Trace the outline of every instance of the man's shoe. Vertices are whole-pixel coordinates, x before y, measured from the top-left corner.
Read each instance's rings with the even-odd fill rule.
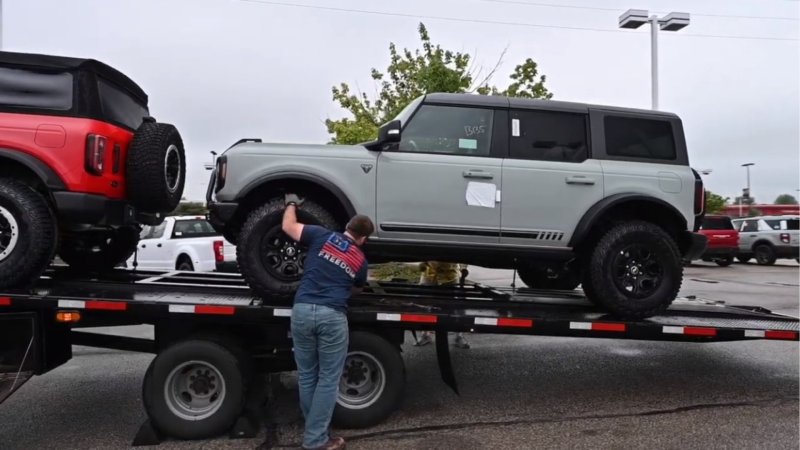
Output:
[[[303,447],[303,449],[308,450],[342,450],[346,448],[345,440],[341,437],[331,437],[324,445],[310,449]]]

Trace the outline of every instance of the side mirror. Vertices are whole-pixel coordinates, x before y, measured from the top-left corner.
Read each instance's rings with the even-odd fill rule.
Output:
[[[381,144],[392,143],[400,142],[401,138],[401,122],[398,120],[393,120],[381,126],[379,130],[378,140]]]

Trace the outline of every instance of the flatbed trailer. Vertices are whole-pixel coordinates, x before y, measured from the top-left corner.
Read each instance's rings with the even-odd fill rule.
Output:
[[[259,428],[259,374],[294,370],[290,328],[291,300],[254,298],[240,275],[223,273],[115,271],[94,279],[55,267],[29,288],[0,293],[0,403],[32,376],[44,374],[71,359],[73,344],[156,354],[145,375],[143,385],[143,402],[149,418],[134,439],[134,445],[157,443],[163,438],[200,439],[227,433],[232,437],[252,437]],[[446,337],[447,332],[461,332],[668,341],[712,342],[767,339],[798,341],[799,318],[777,314],[760,307],[737,306],[691,298],[677,299],[665,313],[643,320],[618,320],[592,304],[580,291],[546,291],[492,287],[469,282],[456,286],[422,286],[404,281],[371,282],[363,293],[350,300],[348,319],[351,331],[350,346],[334,417],[336,425],[353,428],[367,427],[382,422],[399,407],[405,386],[405,371],[401,353],[407,331],[435,330],[437,357],[444,382],[458,393]],[[153,325],[153,340],[94,332],[93,327],[110,327],[141,324]]]

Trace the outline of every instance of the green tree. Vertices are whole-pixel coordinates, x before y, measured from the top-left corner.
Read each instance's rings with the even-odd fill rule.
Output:
[[[380,89],[373,99],[364,92],[354,92],[346,82],[332,88],[333,100],[351,116],[336,120],[329,119],[324,123],[332,137],[330,143],[339,144],[355,144],[375,139],[380,125],[392,119],[415,98],[428,92],[441,92],[454,93],[475,92],[482,95],[503,95],[532,98],[549,99],[553,96],[545,86],[546,76],[540,75],[536,62],[529,58],[515,68],[510,76],[511,82],[504,90],[490,85],[491,79],[502,61],[502,55],[492,70],[482,77],[482,70],[475,70],[472,66],[472,57],[466,53],[443,49],[438,44],[434,45],[424,24],[420,22],[418,30],[422,48],[412,51],[408,49],[398,50],[394,42],[389,45],[390,63],[384,72],[372,67],[371,77]]]
[[[730,199],[727,197],[723,197],[708,190],[705,190],[705,208],[707,213],[713,214],[722,211],[727,204]]]
[[[204,202],[180,202],[176,209],[172,211],[169,215],[171,216],[192,215],[205,215],[208,211]]]
[[[798,200],[793,196],[789,194],[784,194],[780,195],[775,199],[774,204],[779,205],[796,205],[798,204]]]

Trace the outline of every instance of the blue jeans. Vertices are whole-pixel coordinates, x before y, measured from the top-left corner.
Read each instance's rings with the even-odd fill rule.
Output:
[[[294,351],[294,356],[298,371],[298,378],[300,405],[305,421],[305,429],[303,441],[303,448],[312,448],[324,445],[329,440],[329,426],[338,395],[339,385],[348,349],[349,335],[347,316],[343,312],[321,305],[298,303],[293,306],[291,320],[291,329]]]

